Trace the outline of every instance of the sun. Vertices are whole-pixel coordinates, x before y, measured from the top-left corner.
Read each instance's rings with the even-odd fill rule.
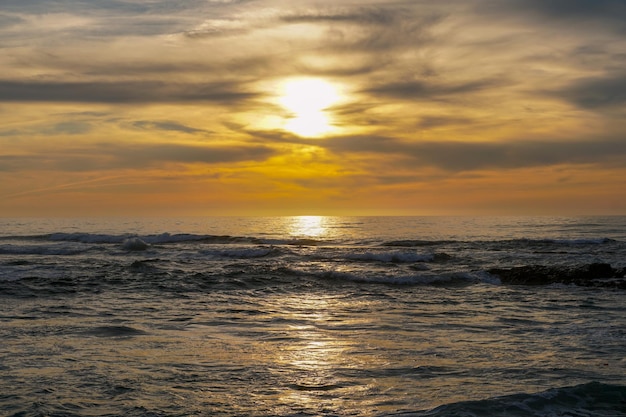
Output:
[[[281,93],[278,103],[289,112],[290,116],[285,122],[283,127],[287,130],[300,136],[315,137],[329,133],[335,129],[327,109],[340,100],[340,96],[335,86],[329,82],[318,78],[294,78],[286,81],[282,84]]]

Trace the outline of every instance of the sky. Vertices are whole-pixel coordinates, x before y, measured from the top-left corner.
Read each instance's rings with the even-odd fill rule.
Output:
[[[0,216],[395,215],[626,215],[626,0],[451,0],[371,1],[321,0],[2,0],[0,7]]]

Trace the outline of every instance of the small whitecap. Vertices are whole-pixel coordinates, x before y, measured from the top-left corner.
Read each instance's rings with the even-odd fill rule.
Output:
[[[122,245],[123,249],[130,251],[141,251],[146,250],[149,246],[146,242],[141,239],[136,237],[132,237],[125,240]]]

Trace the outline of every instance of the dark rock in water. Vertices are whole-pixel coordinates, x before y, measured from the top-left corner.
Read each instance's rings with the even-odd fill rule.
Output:
[[[558,283],[561,284],[573,284],[581,286],[592,286],[622,288],[626,290],[626,280],[619,278],[624,278],[624,269],[617,269],[606,263],[594,263],[582,266],[569,268],[565,267],[551,266],[531,265],[506,269],[502,268],[494,268],[487,271],[488,273],[498,276],[503,284],[522,285],[545,285]]]

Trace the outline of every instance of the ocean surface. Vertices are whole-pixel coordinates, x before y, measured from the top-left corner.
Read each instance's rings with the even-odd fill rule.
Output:
[[[540,416],[626,416],[626,291],[621,273],[626,267],[626,217],[310,217],[138,219],[0,219],[0,416],[58,416]],[[552,281],[521,284],[504,281],[498,270],[532,271],[547,267]],[[579,285],[559,280],[574,270],[601,271]]]

